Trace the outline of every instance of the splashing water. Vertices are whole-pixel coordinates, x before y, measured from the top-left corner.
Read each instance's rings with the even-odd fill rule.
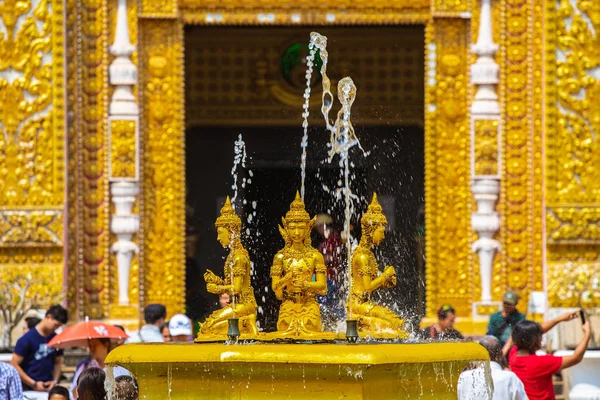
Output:
[[[318,50],[322,62],[321,71],[323,93],[321,111],[325,120],[326,128],[330,133],[329,154],[328,163],[332,162],[336,155],[338,155],[340,168],[343,172],[343,190],[345,205],[345,219],[344,228],[346,235],[346,240],[348,273],[347,286],[351,288],[351,275],[352,239],[350,232],[351,218],[354,211],[353,200],[359,199],[351,193],[351,180],[349,152],[352,147],[358,146],[366,157],[366,154],[362,148],[350,120],[351,108],[356,96],[356,87],[350,77],[346,77],[338,82],[338,97],[341,104],[341,108],[337,115],[336,121],[332,124],[329,118],[329,113],[333,104],[333,96],[331,92],[331,83],[327,74],[328,54],[326,48],[328,38],[316,32],[311,32],[309,47],[310,52],[307,58],[307,87],[304,94],[305,100],[304,105],[303,122],[304,134],[302,142],[302,174],[301,195],[304,199],[304,189],[306,154],[306,148],[308,144],[308,110],[310,95],[310,81],[316,48]],[[352,307],[348,311],[348,318],[352,319]]]
[[[233,206],[235,209],[235,202],[237,198],[238,194],[238,173],[237,169],[240,164],[244,169],[246,167],[245,163],[247,158],[245,141],[244,143],[243,139],[242,134],[239,134],[238,139],[234,144],[234,157],[233,166],[231,172],[233,179],[232,190],[235,192],[231,200]],[[242,187],[245,187],[245,178],[243,184],[242,182]]]

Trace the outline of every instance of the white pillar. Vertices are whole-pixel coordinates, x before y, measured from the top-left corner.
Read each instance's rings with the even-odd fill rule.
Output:
[[[477,210],[472,213],[472,226],[480,238],[473,243],[472,248],[479,256],[481,283],[481,302],[474,305],[473,316],[478,315],[476,305],[492,304],[491,286],[493,271],[493,263],[496,253],[500,248],[500,243],[493,238],[500,228],[500,218],[495,209],[500,191],[501,161],[500,147],[500,110],[496,88],[499,81],[499,67],[493,58],[499,47],[493,42],[491,0],[482,0],[479,27],[478,42],[472,47],[472,51],[478,58],[471,68],[471,78],[476,90],[471,109],[471,152],[472,192],[477,204]],[[478,164],[485,157],[485,168],[481,168]],[[496,131],[490,130],[491,125]]]
[[[111,251],[116,253],[118,272],[119,293],[118,304],[122,306],[130,306],[129,291],[129,279],[131,264],[134,254],[138,252],[138,247],[131,239],[139,230],[139,216],[132,213],[139,191],[139,137],[138,130],[139,110],[132,89],[137,83],[137,68],[130,58],[136,48],[130,41],[127,13],[127,0],[118,0],[115,39],[110,51],[115,57],[109,68],[110,82],[114,89],[109,108],[109,128],[111,145],[109,149],[110,192],[112,201],[115,206],[115,211],[111,218],[111,231],[117,236],[117,240],[111,247]],[[120,121],[130,122],[126,130],[120,130],[118,136],[115,130]],[[121,154],[114,154],[121,148],[125,148],[125,157]],[[134,168],[123,168],[123,166],[132,164]]]

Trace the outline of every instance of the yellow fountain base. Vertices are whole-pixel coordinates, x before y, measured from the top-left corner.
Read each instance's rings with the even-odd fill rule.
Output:
[[[488,360],[488,354],[480,345],[473,343],[387,344],[283,344],[261,343],[230,345],[213,343],[197,344],[132,344],[118,347],[107,356],[107,365],[120,365],[130,370],[137,378],[140,390],[140,399],[261,399],[347,399],[456,399],[456,386],[460,372],[472,361]]]

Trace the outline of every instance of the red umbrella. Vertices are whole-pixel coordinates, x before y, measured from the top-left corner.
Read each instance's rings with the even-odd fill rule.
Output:
[[[129,336],[123,330],[115,326],[99,321],[89,321],[86,317],[86,321],[75,324],[66,328],[59,334],[54,337],[48,344],[48,346],[59,348],[82,347],[88,347],[90,339],[110,339],[113,343],[126,338]]]

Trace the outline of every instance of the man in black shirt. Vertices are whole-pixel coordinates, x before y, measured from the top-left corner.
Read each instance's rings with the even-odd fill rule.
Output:
[[[438,311],[437,315],[438,319],[437,323],[425,328],[418,332],[418,337],[424,340],[460,340],[464,339],[463,335],[458,331],[453,328],[456,316],[456,310],[450,305],[443,305]]]

